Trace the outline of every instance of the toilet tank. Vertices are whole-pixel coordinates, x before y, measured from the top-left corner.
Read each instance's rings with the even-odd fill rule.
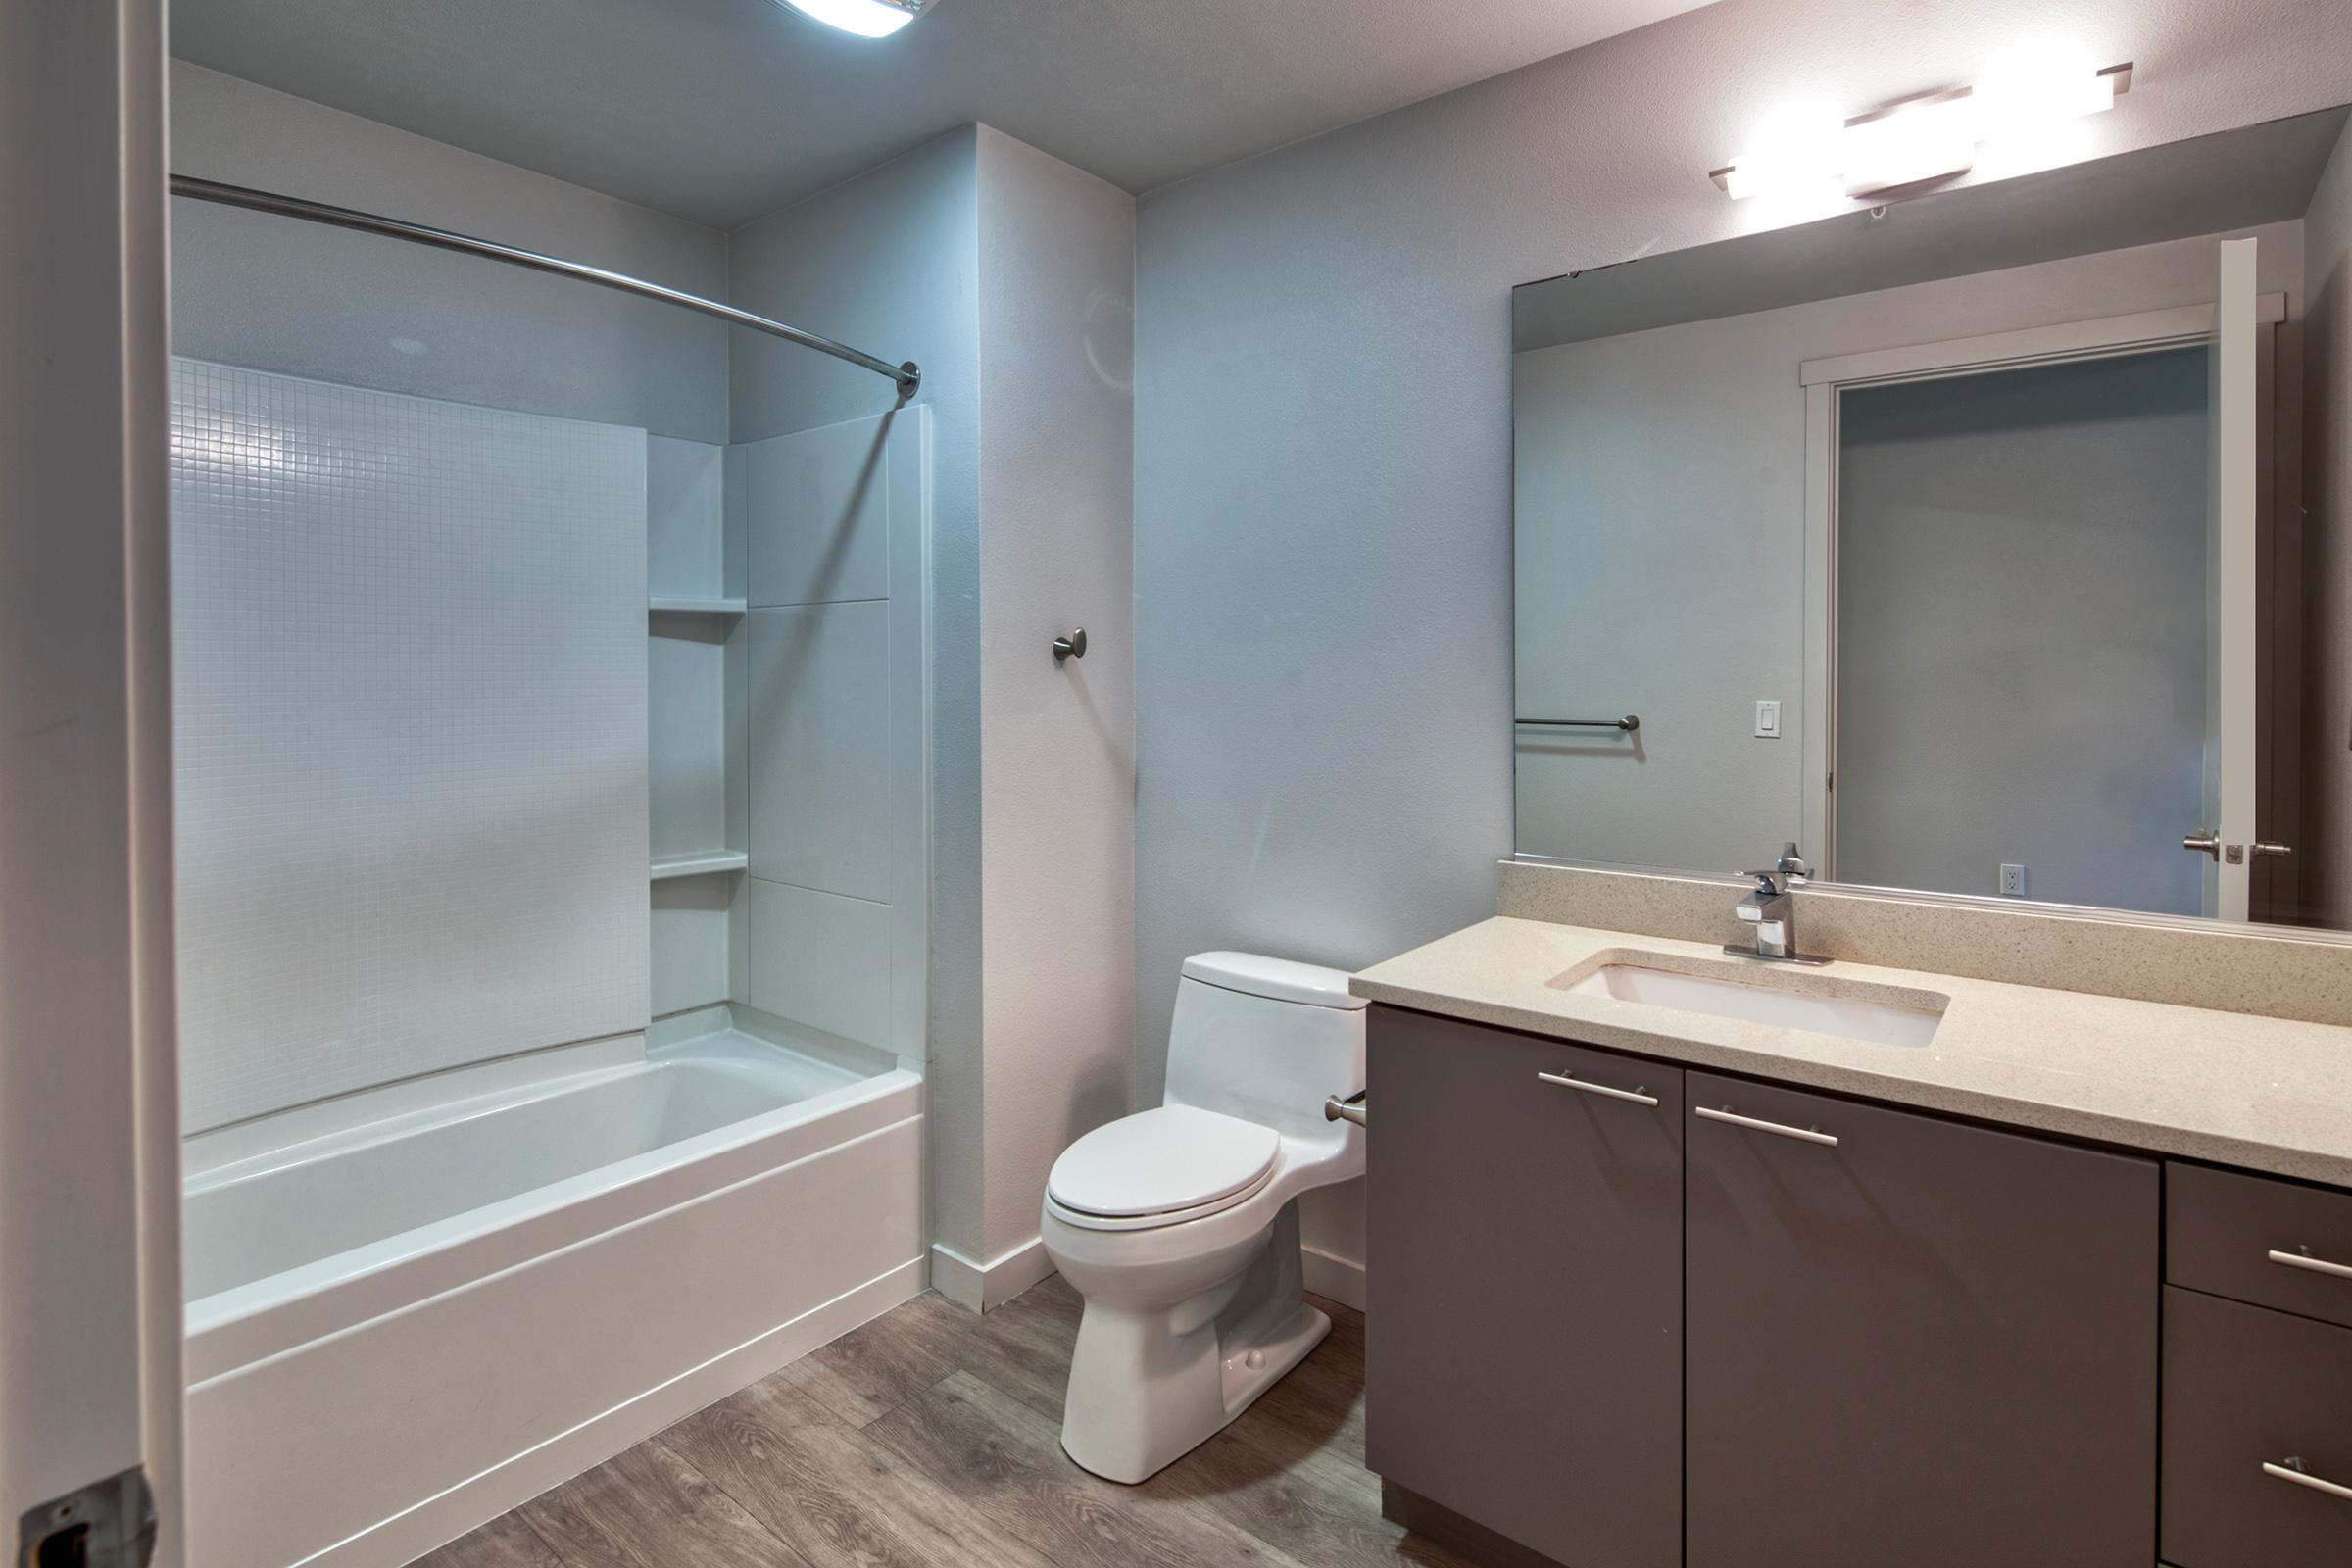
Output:
[[[1347,971],[1236,953],[1210,953],[1188,957],[1182,968],[1169,1044],[1164,1101],[1239,1116],[1298,1137],[1333,1138],[1347,1125],[1328,1122],[1323,1109],[1327,1096],[1348,1097],[1365,1087],[1364,1001],[1348,996]]]

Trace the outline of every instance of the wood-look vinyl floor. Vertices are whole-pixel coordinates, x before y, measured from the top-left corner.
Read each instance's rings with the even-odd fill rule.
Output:
[[[1222,1434],[1140,1487],[1121,1487],[1080,1471],[1058,1447],[1062,1395],[1081,1303],[1056,1276],[982,1318],[926,1294],[422,1559],[414,1568],[1468,1568],[1462,1559],[1379,1518],[1379,1481],[1362,1466],[1363,1319],[1357,1311],[1315,1298],[1335,1325],[1324,1344]]]

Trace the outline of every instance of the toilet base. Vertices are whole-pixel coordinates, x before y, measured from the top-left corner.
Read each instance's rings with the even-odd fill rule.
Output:
[[[1144,1303],[1088,1297],[1073,1355],[1061,1443],[1071,1460],[1099,1477],[1126,1484],[1141,1483],[1222,1430],[1309,1353],[1331,1330],[1330,1318],[1303,1300],[1296,1201],[1284,1206],[1263,1248],[1242,1273],[1176,1302]]]

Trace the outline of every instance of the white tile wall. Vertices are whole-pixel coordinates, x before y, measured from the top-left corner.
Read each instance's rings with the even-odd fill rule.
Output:
[[[737,995],[761,1011],[922,1058],[927,849],[924,661],[927,478],[922,409],[752,443],[740,450],[749,612],[742,714],[750,873],[737,911]]]
[[[754,878],[751,882],[750,912],[754,959],[748,1003],[760,1009],[863,1043],[888,1048],[890,982],[889,906]]]
[[[729,1000],[730,908],[741,877],[723,874],[673,878],[651,883],[651,1011],[658,1017]]]
[[[890,709],[887,602],[872,601],[750,611],[750,870],[757,877],[880,902],[891,898]]]
[[[182,361],[173,363],[173,613],[182,1069],[186,1125],[195,1130],[374,1084],[538,1047],[641,1028],[647,1019],[646,437],[643,432],[404,397]]]
[[[722,526],[724,447],[663,436],[647,437],[647,523],[650,594],[657,597],[724,598],[724,555]]]
[[[738,685],[746,632],[740,622],[696,614],[660,613],[650,616],[648,654],[652,853],[658,857],[741,847],[745,840]],[[743,488],[740,450],[654,435],[648,439],[647,547],[649,587],[658,597],[713,598],[742,595],[738,532],[731,524]],[[651,1003],[656,1017],[728,1000],[734,936],[749,914],[733,912],[742,877],[718,873],[651,884]]]
[[[888,422],[870,417],[773,438],[749,446],[750,601],[757,606],[881,599],[888,596],[888,479],[885,453]]]
[[[726,776],[725,642],[733,624],[711,616],[655,616],[665,624],[647,640],[651,803],[651,854],[660,857],[728,848],[725,803]]]

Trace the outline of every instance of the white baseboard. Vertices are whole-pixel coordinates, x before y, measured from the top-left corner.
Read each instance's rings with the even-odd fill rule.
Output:
[[[378,1568],[406,1564],[801,1357],[921,1292],[923,1261],[919,1256],[678,1376],[309,1557],[293,1568]]]
[[[1010,1250],[986,1264],[977,1264],[942,1242],[932,1245],[930,1286],[945,1298],[972,1311],[987,1312],[1051,1275],[1054,1269],[1040,1241],[1033,1240]],[[1302,1246],[1302,1272],[1305,1289],[1360,1311],[1365,1304],[1365,1270],[1362,1262]]]
[[[1040,1239],[1033,1238],[984,1264],[977,1263],[941,1242],[932,1246],[931,1285],[940,1295],[969,1310],[986,1313],[1055,1272]]]
[[[1365,1303],[1365,1268],[1361,1261],[1344,1258],[1308,1246],[1301,1248],[1303,1282],[1307,1290],[1362,1311]]]

